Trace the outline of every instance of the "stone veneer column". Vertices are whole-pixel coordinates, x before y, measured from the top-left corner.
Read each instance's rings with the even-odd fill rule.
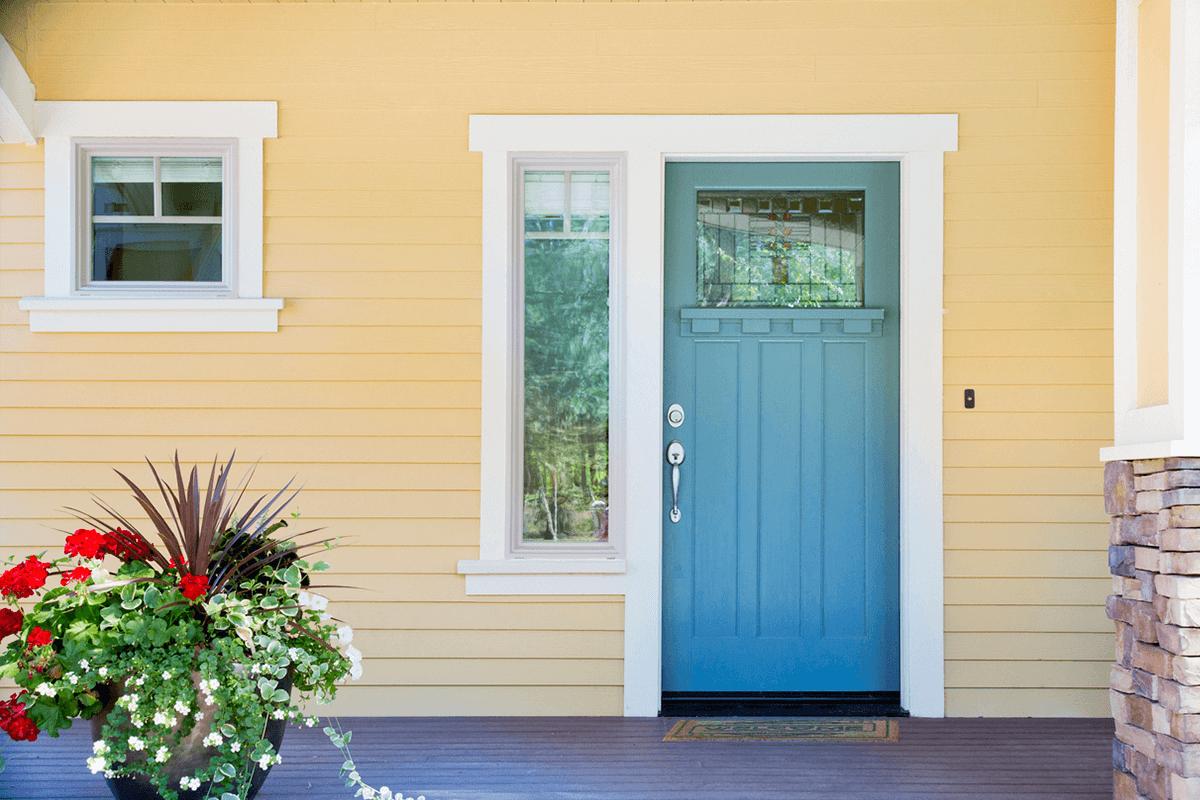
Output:
[[[1109,556],[1114,588],[1106,609],[1116,628],[1116,663],[1111,672],[1110,700],[1117,731],[1113,742],[1114,796],[1117,800],[1200,800],[1200,458],[1168,458],[1164,459],[1108,462],[1104,472],[1106,512],[1112,515]]]

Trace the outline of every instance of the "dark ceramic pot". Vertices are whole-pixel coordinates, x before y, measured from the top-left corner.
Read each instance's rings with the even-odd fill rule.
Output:
[[[181,739],[163,768],[169,779],[169,786],[179,792],[179,800],[205,800],[211,782],[204,782],[195,790],[182,790],[178,784],[182,777],[195,775],[197,770],[207,767],[216,750],[203,744],[203,739],[211,732],[214,715],[208,714],[202,721],[197,722],[189,734]],[[116,800],[163,800],[162,796],[146,776],[105,778],[107,785]],[[103,710],[90,720],[93,742],[102,738],[102,729],[117,700],[124,693],[124,682],[110,686],[102,698],[105,702]],[[286,720],[267,720],[264,737],[279,753],[286,726]],[[263,769],[247,760],[247,768],[253,768],[252,779],[246,800],[254,799],[267,777],[271,768]],[[290,672],[280,683],[279,687],[291,693],[292,679]],[[199,673],[192,675],[199,699]]]

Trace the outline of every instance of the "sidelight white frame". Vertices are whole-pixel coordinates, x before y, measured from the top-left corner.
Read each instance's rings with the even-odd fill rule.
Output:
[[[471,116],[470,150],[483,152],[483,343],[481,463],[482,474],[480,559],[459,562],[468,594],[619,594],[625,597],[624,668],[624,713],[629,716],[656,716],[661,702],[662,580],[663,252],[664,168],[667,161],[897,161],[901,169],[901,347],[900,458],[901,702],[914,716],[944,716],[942,397],[943,153],[957,149],[957,115],[617,116]],[[493,524],[515,479],[511,469],[512,324],[510,266],[511,160],[517,153],[624,155],[626,196],[613,199],[624,206],[625,280],[611,295],[625,324],[619,336],[625,361],[624,376],[612,384],[613,404],[625,408],[624,455],[611,469],[624,488],[624,512],[610,523],[625,531],[625,560],[506,559],[502,526]]]

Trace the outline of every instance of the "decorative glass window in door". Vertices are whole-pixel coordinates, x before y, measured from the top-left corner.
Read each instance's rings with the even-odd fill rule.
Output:
[[[522,542],[607,542],[609,505],[609,304],[611,204],[609,171],[540,171],[523,172],[524,400]]]
[[[697,192],[697,305],[703,307],[742,306],[809,307],[863,307],[864,294],[864,191],[807,191],[733,190]]]

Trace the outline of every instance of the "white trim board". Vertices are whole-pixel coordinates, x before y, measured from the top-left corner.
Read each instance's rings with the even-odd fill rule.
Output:
[[[1120,0],[1116,7],[1116,66],[1114,128],[1114,239],[1113,244],[1114,446],[1100,449],[1100,461],[1200,455],[1200,268],[1200,229],[1194,222],[1200,215],[1200,5],[1188,0],[1170,0],[1169,176],[1167,280],[1168,404],[1138,408],[1137,271],[1139,250],[1137,238],[1138,152],[1138,6],[1141,0]]]
[[[45,139],[45,270],[44,297],[20,297],[19,308],[30,313],[30,329],[35,332],[182,332],[219,331],[276,332],[283,300],[263,298],[263,139],[277,137],[277,103],[269,101],[36,101],[33,108],[36,135]],[[236,139],[236,164],[229,165],[235,178],[236,256],[235,298],[207,298],[145,293],[108,297],[81,294],[76,287],[78,195],[82,181],[78,171],[79,139]]]
[[[508,249],[509,159],[519,153],[623,153],[626,158],[626,274],[614,301],[623,305],[625,329],[613,332],[624,345],[625,379],[612,387],[614,405],[625,407],[625,461],[613,467],[625,490],[625,512],[611,523],[626,531],[624,574],[554,574],[552,565],[540,564],[523,573],[488,574],[480,562],[460,561],[469,594],[621,594],[625,595],[624,713],[629,716],[657,716],[661,698],[662,455],[663,201],[665,163],[674,160],[898,161],[901,166],[901,702],[914,716],[943,717],[945,704],[943,592],[942,430],[943,152],[957,150],[957,115],[675,116],[471,116],[469,149],[483,152],[483,402],[481,518],[487,520],[503,503],[509,480],[504,444],[510,409],[505,406],[509,381]],[[481,561],[503,560],[503,545],[486,525],[481,526]]]

